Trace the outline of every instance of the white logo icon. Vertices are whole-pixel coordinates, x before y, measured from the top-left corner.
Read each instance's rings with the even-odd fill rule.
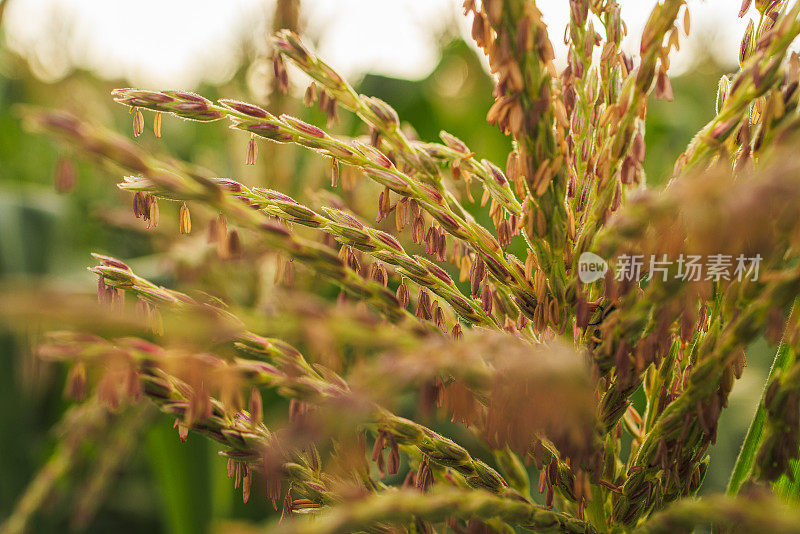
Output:
[[[591,252],[583,252],[579,258],[578,267],[578,276],[581,281],[582,282],[587,284],[598,280],[602,278],[608,270],[608,264],[603,258]]]

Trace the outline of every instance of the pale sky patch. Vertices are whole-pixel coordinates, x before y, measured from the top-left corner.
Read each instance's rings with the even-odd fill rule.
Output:
[[[202,81],[217,83],[228,79],[244,58],[243,44],[248,36],[257,42],[264,39],[272,4],[263,0],[139,0],[130,3],[118,0],[9,0],[4,22],[5,41],[13,50],[30,59],[36,75],[55,82],[75,67],[90,69],[105,78],[125,78],[133,85],[157,88],[193,88]],[[316,42],[318,53],[343,74],[353,78],[367,72],[417,80],[428,75],[438,60],[438,36],[454,26],[468,39],[471,22],[462,16],[459,0],[306,0],[302,2],[307,34]],[[682,40],[681,52],[672,60],[673,76],[687,70],[698,53],[711,53],[718,61],[734,66],[746,20],[737,19],[738,5],[729,0],[690,0],[692,38]],[[563,36],[569,13],[566,0],[538,0],[548,24],[559,65],[563,65],[565,50]],[[637,51],[640,34],[655,0],[620,0],[629,33],[623,45],[628,50]]]

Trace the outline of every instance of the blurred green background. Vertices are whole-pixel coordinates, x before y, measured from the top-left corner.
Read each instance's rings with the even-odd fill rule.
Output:
[[[131,133],[128,111],[110,102],[109,90],[129,84],[124,80],[100,80],[90,72],[74,71],[57,83],[47,84],[33,76],[27,62],[0,45],[0,274],[6,285],[20,285],[34,277],[44,277],[57,284],[93,291],[94,278],[84,269],[91,261],[89,252],[98,251],[145,264],[157,248],[157,239],[129,223],[128,199],[112,185],[120,178],[77,158],[77,184],[68,195],[58,194],[53,188],[54,171],[59,157],[73,158],[47,139],[22,131],[14,107],[22,103],[64,108],[121,132]],[[244,506],[225,475],[225,464],[212,443],[193,435],[184,445],[177,440],[170,420],[162,416],[160,424],[150,425],[131,447],[129,458],[110,473],[113,481],[100,495],[99,508],[85,532],[160,532],[176,534],[209,532],[211,525],[225,525],[228,532],[245,531],[236,519],[263,519],[274,513],[261,494]],[[359,91],[387,100],[424,140],[435,140],[441,128],[463,139],[475,152],[503,166],[510,145],[507,139],[483,120],[491,102],[492,83],[471,47],[453,34],[441,39],[439,65],[424,79],[408,81],[367,74],[357,84]],[[30,340],[0,327],[0,520],[9,514],[23,490],[54,449],[57,437],[51,430],[69,405],[62,397],[65,370],[38,362],[31,354]],[[192,124],[164,118],[164,138],[157,143],[147,131],[140,142],[186,160],[196,162],[246,182],[279,188],[300,196],[306,187],[325,182],[324,165],[316,157],[294,151],[291,147],[270,148],[260,144],[263,159],[279,153],[290,168],[266,173],[262,167],[243,166],[247,138],[230,132],[224,123]],[[720,75],[731,68],[701,57],[688,73],[674,80],[674,102],[651,102],[646,139],[648,150],[645,168],[650,186],[655,188],[669,176],[674,161],[696,131],[713,116],[716,85]],[[734,390],[730,408],[723,416],[703,492],[722,490],[761,389],[770,349],[761,343],[748,352],[749,368]],[[64,486],[32,524],[32,532],[49,532],[70,527],[70,507],[83,487]],[[251,63],[264,60],[254,56],[220,87],[192,88],[208,97],[248,98],[247,70]],[[319,111],[301,109],[295,101],[278,104],[318,124],[325,123]],[[356,122],[343,114],[338,130],[354,134]],[[294,175],[315,175],[315,184],[293,180]],[[111,436],[103,436],[89,456],[96,455]]]

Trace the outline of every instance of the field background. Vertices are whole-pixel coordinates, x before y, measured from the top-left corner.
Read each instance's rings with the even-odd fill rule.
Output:
[[[42,81],[28,58],[10,50],[0,32],[0,282],[5,288],[52,284],[92,293],[96,279],[84,268],[91,263],[90,252],[97,251],[128,260],[144,275],[163,284],[174,284],[174,258],[182,253],[172,249],[170,262],[156,253],[164,238],[161,231],[147,233],[131,216],[128,198],[113,186],[120,177],[77,159],[78,183],[69,195],[56,194],[52,182],[58,158],[71,157],[47,139],[22,131],[15,111],[18,104],[63,108],[130,136],[130,115],[108,97],[112,88],[131,85],[127,79],[104,80],[91,71],[73,67],[56,80]],[[270,519],[274,513],[259,489],[246,507],[225,476],[225,465],[213,444],[196,435],[180,444],[169,420],[163,417],[132,436],[127,460],[107,475],[110,482],[98,496],[98,509],[85,532],[141,532],[183,534],[219,531],[248,533],[250,524]],[[439,64],[420,80],[397,79],[367,72],[353,80],[359,91],[385,100],[396,108],[402,120],[413,125],[421,139],[434,140],[442,128],[460,137],[476,152],[502,165],[509,148],[509,141],[483,119],[491,103],[492,82],[475,53],[456,30],[444,32],[438,42]],[[0,520],[10,512],[21,492],[53,451],[56,436],[52,428],[70,404],[62,398],[65,369],[39,362],[31,354],[31,341],[38,331],[32,323],[29,336],[13,335],[0,323]],[[245,167],[246,136],[230,132],[224,123],[188,123],[164,117],[164,137],[157,141],[149,130],[138,141],[163,153],[198,163],[251,185],[265,185],[300,196],[328,180],[321,159],[286,146],[260,145],[259,164]],[[674,102],[651,102],[648,122],[646,171],[649,187],[660,187],[670,174],[673,162],[699,128],[713,116],[717,79],[736,65],[722,64],[710,54],[698,53],[684,73],[673,80]],[[731,409],[724,413],[703,492],[723,490],[767,371],[764,344],[756,344],[748,353],[749,366],[731,396]],[[84,466],[78,466],[73,480],[61,485],[32,524],[34,533],[71,529],[71,510],[85,488],[80,469],[101,457],[110,437],[84,453]],[[242,60],[225,83],[187,87],[207,96],[252,99],[262,103],[270,80],[255,88],[252,73],[272,68],[255,46],[245,47]],[[321,112],[304,109],[295,97],[266,102],[318,124],[325,123]],[[343,113],[335,132],[356,134],[356,122]],[[161,226],[172,226],[175,214],[165,214]]]

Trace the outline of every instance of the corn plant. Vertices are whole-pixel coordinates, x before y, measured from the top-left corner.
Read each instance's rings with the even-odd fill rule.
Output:
[[[567,66],[558,73],[544,17],[533,0],[465,0],[464,13],[472,19],[472,37],[487,56],[496,85],[487,119],[509,137],[512,148],[505,162],[490,162],[445,130],[438,141],[416,139],[387,102],[359,93],[288,29],[273,37],[275,86],[288,91],[291,65],[310,77],[304,103],[319,106],[333,122],[339,112],[351,112],[363,123],[363,137],[345,138],[291,116],[235,99],[210,100],[194,92],[116,89],[112,99],[131,111],[134,138],[142,135],[151,111],[155,136],[169,135],[169,117],[227,124],[246,133],[247,163],[254,164],[262,141],[303,146],[328,162],[331,188],[299,199],[146,150],[134,140],[64,112],[29,108],[21,111],[28,128],[51,136],[118,173],[118,188],[130,194],[134,216],[155,228],[161,209],[177,214],[173,236],[203,232],[194,245],[230,266],[231,277],[270,256],[290,298],[272,309],[164,287],[139,275],[123,260],[97,254],[89,269],[97,275],[100,310],[75,298],[69,309],[44,313],[56,329],[39,345],[42,358],[70,363],[67,392],[113,413],[146,400],[174,418],[177,435],[202,434],[217,442],[234,484],[246,503],[258,483],[282,516],[269,531],[307,533],[358,532],[687,532],[703,526],[740,531],[798,532],[800,514],[783,503],[796,489],[800,400],[800,322],[792,304],[800,291],[800,163],[791,150],[800,139],[800,60],[788,49],[800,32],[800,1],[744,0],[739,16],[754,16],[741,42],[739,70],[719,80],[716,114],[679,157],[667,187],[648,190],[643,169],[648,97],[671,100],[670,55],[690,29],[690,13],[684,0],[659,0],[644,27],[638,55],[620,50],[626,28],[615,0],[570,0]],[[746,366],[745,348],[762,335],[777,347],[775,361],[725,494],[698,498],[721,413]],[[288,401],[288,418],[266,413],[261,399],[267,390]],[[378,196],[377,208],[369,208],[335,194],[345,186]],[[42,491],[33,486],[14,519],[21,529]],[[86,426],[98,414],[87,409]]]

